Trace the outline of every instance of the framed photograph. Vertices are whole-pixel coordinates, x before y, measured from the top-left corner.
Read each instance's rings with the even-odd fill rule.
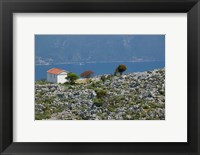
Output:
[[[156,153],[163,154],[200,154],[200,129],[199,116],[200,108],[198,95],[199,91],[199,72],[198,62],[200,58],[198,53],[199,49],[199,28],[200,4],[199,0],[189,1],[182,0],[178,1],[140,1],[132,0],[124,1],[118,0],[102,1],[96,0],[92,1],[48,0],[0,0],[0,7],[0,37],[0,86],[0,111],[1,122],[0,150],[2,154],[83,154],[87,153],[94,154],[152,154]]]
[[[165,120],[165,35],[114,35],[97,34],[93,35],[35,35],[35,120]]]

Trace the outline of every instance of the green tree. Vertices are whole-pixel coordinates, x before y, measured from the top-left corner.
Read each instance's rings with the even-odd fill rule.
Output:
[[[76,74],[71,72],[69,74],[68,72],[66,79],[69,80],[70,83],[72,84],[76,83],[74,82],[80,77]]]
[[[127,68],[124,64],[120,64],[116,69],[114,73],[114,75],[117,75],[117,73],[120,73],[121,76],[123,72],[127,70]]]

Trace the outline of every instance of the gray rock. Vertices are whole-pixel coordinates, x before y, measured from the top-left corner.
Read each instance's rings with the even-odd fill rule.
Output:
[[[45,87],[46,88],[41,88],[41,91],[48,92],[49,90],[49,88]]]
[[[96,97],[97,95],[95,91],[92,91],[90,94],[90,98],[92,99]]]

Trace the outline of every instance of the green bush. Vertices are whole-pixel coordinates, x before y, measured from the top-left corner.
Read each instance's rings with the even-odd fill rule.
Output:
[[[102,106],[103,104],[104,103],[102,99],[96,98],[93,100],[94,105],[96,105],[98,107]]]
[[[144,109],[148,109],[150,107],[146,104],[143,104],[142,107]]]
[[[165,91],[163,90],[161,90],[159,91],[161,95],[165,95]]]
[[[114,75],[109,75],[105,78],[107,78],[107,80],[111,80],[113,76]]]
[[[87,89],[93,89],[96,88],[92,85],[89,85],[88,84]]]
[[[137,103],[133,102],[128,102],[128,105],[131,106],[135,105]]]
[[[50,118],[51,114],[50,110],[45,110],[44,113],[35,113],[35,120],[39,120],[48,119]]]
[[[104,82],[106,81],[106,78],[103,74],[103,77],[102,75],[100,79]]]
[[[69,74],[68,72],[66,79],[69,80],[71,84],[75,84],[75,81],[80,77],[76,74],[71,72]]]
[[[160,106],[155,103],[150,102],[148,104],[150,109],[151,108],[158,108]]]
[[[94,81],[90,83],[87,87],[89,89],[97,90],[96,89],[96,88],[101,87],[102,87],[101,84],[101,82],[97,81],[99,82],[94,82]]]
[[[124,64],[120,64],[115,70],[114,75],[117,75],[117,73],[120,73],[121,76],[123,72],[127,70],[127,68]]]
[[[102,77],[101,75],[101,79],[100,77],[101,81],[105,82],[107,80],[111,80],[113,76],[111,75],[106,75],[108,76],[103,75]]]
[[[99,89],[95,89],[96,95],[97,93],[97,98],[102,98],[106,96],[107,95],[107,91],[105,90]]]
[[[36,113],[35,116],[35,120],[39,120],[48,119],[49,117],[49,116],[44,114],[38,113]]]
[[[107,108],[110,112],[114,112],[115,111],[115,107],[111,106],[108,106]]]

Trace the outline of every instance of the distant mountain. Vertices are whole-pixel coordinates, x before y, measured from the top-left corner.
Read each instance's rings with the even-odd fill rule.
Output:
[[[96,62],[119,61],[164,61],[165,57],[165,35],[35,35],[35,63],[41,65],[55,64],[62,63],[85,62]]]

